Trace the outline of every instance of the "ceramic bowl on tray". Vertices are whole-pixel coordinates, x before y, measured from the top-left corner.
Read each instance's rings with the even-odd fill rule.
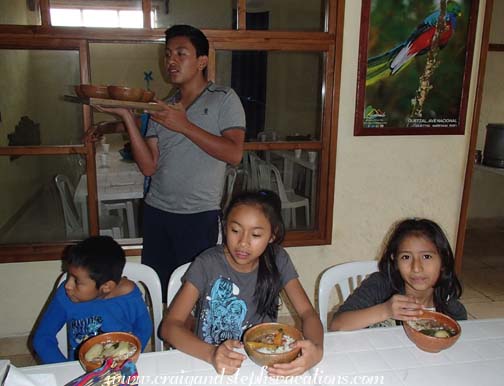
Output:
[[[130,101],[137,102],[142,101],[144,94],[145,90],[141,88],[135,88],[119,86],[108,86],[108,92],[111,98],[117,100]]]
[[[141,344],[138,338],[132,334],[124,332],[110,332],[94,336],[88,339],[80,346],[78,355],[81,365],[87,372],[92,371],[102,366],[105,360],[111,357],[115,358],[118,365],[129,359],[136,363],[141,351]]]
[[[76,86],[75,90],[77,95],[82,97],[95,98],[108,99],[109,97],[108,87],[103,85],[81,84],[80,86]],[[79,94],[80,91],[80,96]]]
[[[75,93],[78,97],[83,98],[85,98],[85,96],[83,92],[81,90],[81,85],[75,85],[74,88]]]
[[[427,352],[436,353],[452,346],[457,341],[461,334],[461,327],[455,320],[448,316],[438,312],[430,311],[423,311],[421,319],[414,321],[407,321],[403,322],[403,327],[409,339],[420,349]]]
[[[143,102],[147,103],[152,101],[155,95],[155,92],[153,91],[148,90],[144,90],[143,96],[142,97],[141,102]]]
[[[260,366],[270,366],[277,363],[288,363],[295,359],[300,354],[300,348],[291,348],[290,345],[297,340],[302,340],[303,336],[299,330],[292,326],[280,323],[261,323],[250,328],[243,334],[243,341],[245,350],[253,362]]]

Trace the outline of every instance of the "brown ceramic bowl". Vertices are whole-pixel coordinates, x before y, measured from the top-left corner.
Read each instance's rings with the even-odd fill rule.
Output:
[[[112,99],[127,101],[133,101],[138,102],[142,100],[144,93],[144,89],[140,88],[134,88],[118,86],[108,86],[108,90],[109,94]]]
[[[75,85],[74,88],[75,93],[78,97],[83,98],[85,97],[84,93],[81,90],[81,85]]]
[[[403,325],[405,331],[410,340],[420,349],[427,352],[436,353],[452,346],[459,338],[461,334],[461,327],[455,320],[448,316],[438,312],[430,311],[424,311],[421,319],[432,319],[456,332],[454,336],[444,338],[431,336],[425,334],[413,328],[408,322],[404,322]]]
[[[249,328],[245,333],[243,337],[244,348],[251,360],[260,366],[270,366],[277,363],[288,363],[295,359],[299,354],[301,348],[297,348],[281,353],[265,353],[257,350],[256,348],[252,347],[254,342],[258,342],[264,336],[268,334],[274,334],[281,329],[283,332],[296,340],[300,340],[304,339],[300,331],[292,326],[280,323],[262,323]]]
[[[141,102],[143,102],[147,103],[152,101],[155,95],[155,91],[145,90],[144,91]]]
[[[141,351],[141,344],[138,338],[132,334],[124,332],[110,332],[108,333],[104,333],[87,339],[79,348],[79,360],[83,368],[88,372],[92,371],[102,366],[105,358],[101,361],[88,361],[85,356],[89,349],[96,344],[103,344],[111,342],[127,342],[137,347],[135,352],[129,359],[136,363]],[[118,362],[120,365],[124,360]]]
[[[81,93],[84,97],[93,98],[97,98],[108,99],[109,95],[107,86],[101,85],[80,84],[79,88]],[[77,94],[77,89],[76,92]]]

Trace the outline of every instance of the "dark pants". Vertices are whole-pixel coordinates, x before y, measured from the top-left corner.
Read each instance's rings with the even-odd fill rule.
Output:
[[[143,221],[143,238],[142,263],[152,267],[159,275],[162,287],[163,302],[166,302],[167,285],[172,272],[178,267],[192,260],[202,252],[216,244],[219,231],[219,220],[220,210],[209,211],[193,214],[179,214],[166,212],[144,204]]]

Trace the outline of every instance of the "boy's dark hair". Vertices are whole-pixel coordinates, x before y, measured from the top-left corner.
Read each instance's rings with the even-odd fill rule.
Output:
[[[275,244],[280,245],[284,239],[285,233],[285,228],[281,213],[281,201],[276,193],[268,190],[260,190],[241,193],[232,199],[227,209],[224,218],[225,222],[233,208],[239,205],[257,206],[261,210],[270,223],[274,240],[267,247],[259,259],[257,282],[254,294],[254,299],[257,305],[257,313],[262,316],[268,315],[271,319],[276,319],[279,306],[278,300],[281,289],[280,276],[275,257]],[[224,231],[224,242],[226,236]]]
[[[120,245],[112,238],[108,236],[93,236],[82,241],[69,249],[65,257],[65,262],[66,266],[70,266],[81,267],[87,269],[91,279],[95,281],[97,290],[103,284],[110,280],[119,284],[126,261],[124,252]]]
[[[379,270],[388,277],[391,284],[394,290],[399,293],[404,293],[404,282],[398,269],[396,256],[400,244],[406,237],[413,236],[422,237],[431,241],[436,247],[441,259],[441,270],[440,275],[434,289],[434,305],[439,312],[447,312],[447,301],[452,298],[457,299],[462,295],[462,287],[456,275],[454,264],[455,262],[453,253],[445,234],[438,224],[428,219],[407,219],[396,224],[389,238],[379,262]]]
[[[189,25],[175,25],[165,30],[165,41],[168,42],[172,38],[180,36],[187,37],[191,42],[195,48],[197,57],[209,55],[209,44],[208,40],[201,30],[198,29]]]

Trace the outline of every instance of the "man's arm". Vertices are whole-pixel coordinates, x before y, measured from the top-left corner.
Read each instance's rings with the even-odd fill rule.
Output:
[[[124,108],[106,108],[99,106],[94,107],[99,111],[114,114],[121,118],[128,134],[130,139],[131,147],[133,156],[141,172],[146,176],[150,176],[154,174],[157,168],[157,164],[159,157],[159,151],[157,145],[157,139],[154,138],[144,139],[139,129],[136,118],[132,111]]]
[[[238,165],[241,161],[243,154],[243,145],[245,136],[245,132],[243,129],[235,128],[229,129],[223,132],[221,137],[209,133],[203,130],[199,127],[191,123],[190,126],[184,134],[187,137],[204,151],[213,157],[232,165]]]
[[[243,149],[243,144],[245,136],[245,131],[240,128],[230,128],[223,131],[221,136],[211,134],[188,120],[185,109],[180,103],[173,105],[163,103],[159,101],[157,102],[164,107],[162,111],[153,111],[150,118],[173,131],[178,132],[184,135],[209,155],[224,162],[234,165],[238,165],[242,159]]]

